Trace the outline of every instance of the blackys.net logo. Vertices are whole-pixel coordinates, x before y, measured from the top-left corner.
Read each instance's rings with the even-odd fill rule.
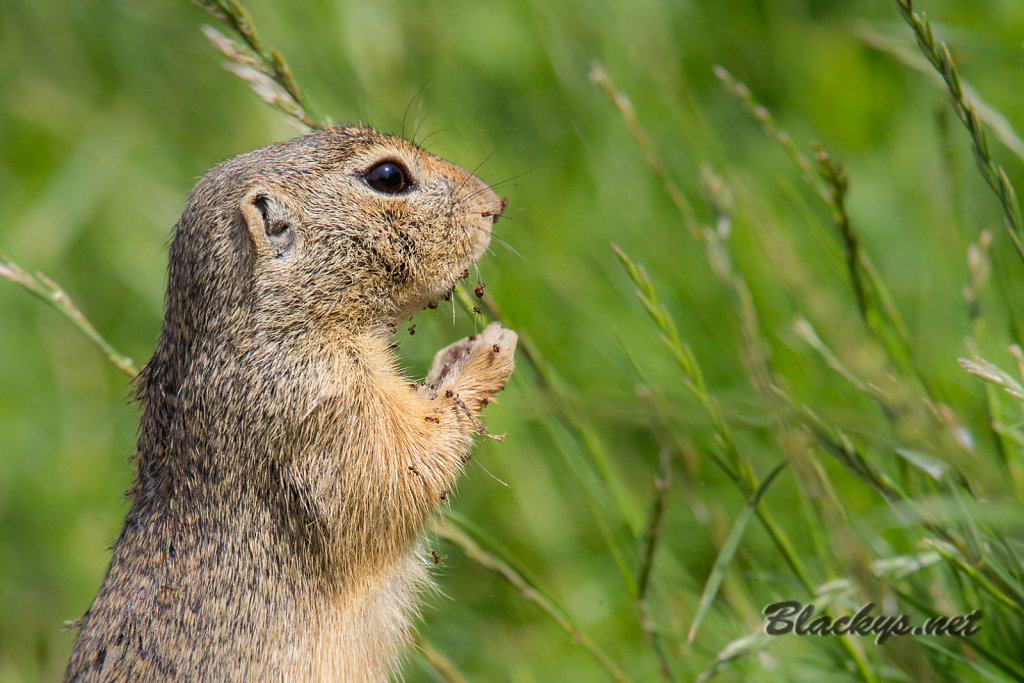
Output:
[[[952,636],[971,637],[980,631],[981,610],[975,610],[969,614],[931,617],[915,627],[907,615],[871,615],[875,603],[867,603],[854,614],[833,618],[826,615],[814,616],[815,606],[794,601],[781,601],[767,605],[762,612],[765,616],[765,633],[771,637],[791,634],[799,636],[841,636],[845,635],[874,636],[876,644],[880,644],[894,636]]]

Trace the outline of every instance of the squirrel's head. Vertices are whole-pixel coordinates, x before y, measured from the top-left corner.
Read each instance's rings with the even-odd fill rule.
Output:
[[[475,175],[427,152],[405,140],[365,128],[336,126],[244,154],[218,165],[198,183],[181,218],[171,251],[167,322],[185,323],[194,335],[207,327],[202,321],[248,325],[254,332],[290,336],[325,330],[365,331],[389,326],[447,295],[488,247],[492,225],[501,214],[506,203]]]

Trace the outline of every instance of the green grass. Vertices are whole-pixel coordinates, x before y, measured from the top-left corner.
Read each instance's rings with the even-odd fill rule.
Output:
[[[427,538],[442,593],[427,598],[420,630],[424,650],[407,661],[410,680],[850,680],[1024,680],[1024,399],[1022,219],[1014,187],[1024,183],[1018,87],[1024,7],[1014,2],[732,2],[379,2],[246,3],[250,17],[221,2],[224,24],[184,1],[159,5],[17,1],[0,6],[0,52],[10,66],[0,84],[0,175],[6,218],[0,226],[4,273],[48,299],[56,282],[95,328],[57,295],[59,307],[44,305],[11,282],[0,286],[0,682],[59,678],[72,641],[60,624],[83,613],[96,591],[124,512],[136,418],[125,375],[146,360],[159,330],[169,231],[194,180],[217,161],[328,120],[356,120],[423,139],[433,151],[479,172],[511,200],[482,266],[488,311],[521,333],[520,366],[486,423],[504,442],[481,439],[451,510]],[[983,610],[982,630],[970,639],[764,636],[761,608],[784,599],[813,602],[821,612],[840,617],[871,601],[913,620]],[[409,373],[422,375],[435,349],[482,326],[465,292],[451,308],[417,315],[415,337],[399,334]],[[221,51],[248,64],[229,75],[198,27],[218,23]],[[254,82],[271,108],[251,95]]]

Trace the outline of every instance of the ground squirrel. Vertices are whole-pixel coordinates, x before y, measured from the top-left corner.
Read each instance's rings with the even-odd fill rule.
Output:
[[[237,156],[212,169],[193,189],[170,244],[166,314],[156,351],[135,384],[142,411],[129,510],[101,589],[80,624],[66,680],[378,680],[386,677],[407,640],[416,592],[428,579],[416,545],[425,523],[451,489],[466,459],[479,411],[501,390],[512,371],[516,334],[495,324],[438,352],[425,383],[411,383],[398,368],[389,338],[398,322],[448,294],[486,248],[505,202],[476,176],[403,140],[361,127],[333,127]]]

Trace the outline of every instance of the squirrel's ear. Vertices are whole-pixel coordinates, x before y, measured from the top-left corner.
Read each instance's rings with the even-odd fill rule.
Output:
[[[272,258],[283,256],[291,250],[295,242],[296,227],[294,218],[277,193],[269,188],[258,187],[245,194],[240,208],[252,241],[257,251]]]

